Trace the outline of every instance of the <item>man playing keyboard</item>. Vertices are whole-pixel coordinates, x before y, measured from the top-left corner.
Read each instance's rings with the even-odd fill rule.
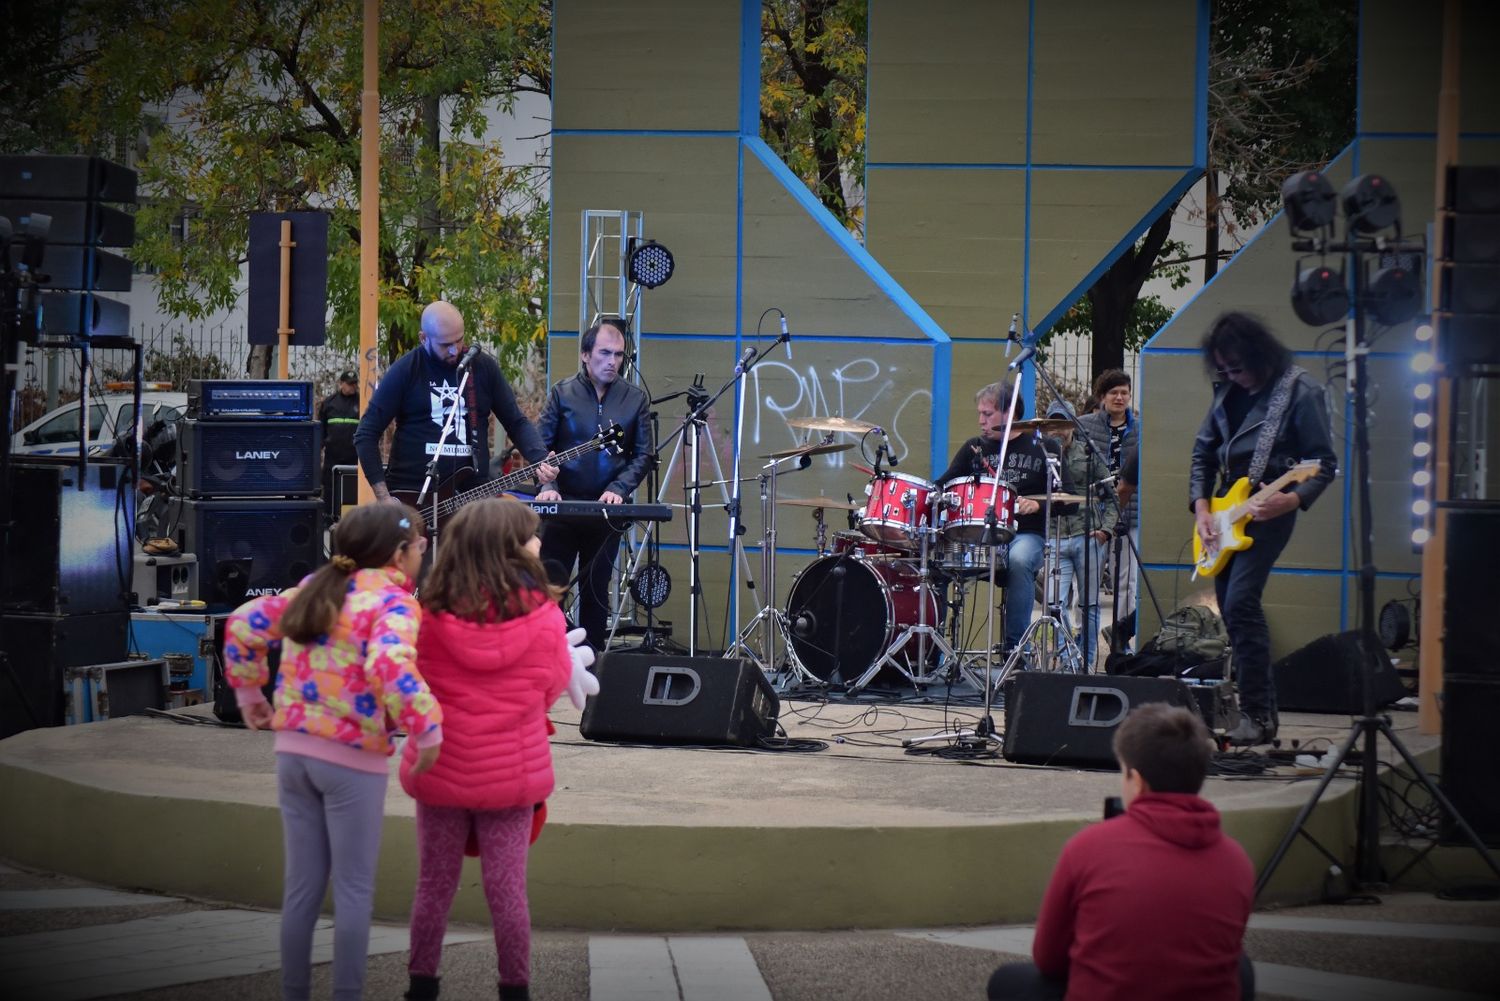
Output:
[[[593,438],[598,432],[616,422],[625,432],[620,455],[601,450],[562,465],[555,482],[538,493],[536,501],[580,500],[614,504],[624,503],[643,480],[652,456],[647,397],[643,391],[619,378],[626,360],[625,334],[618,320],[602,319],[585,331],[581,340],[581,371],[552,386],[537,426],[543,442],[556,453]],[[621,533],[606,520],[581,522],[569,520],[543,524],[542,562],[555,561],[571,576],[576,563],[579,597],[576,619],[587,632],[589,643],[602,652],[608,631],[611,581]]]

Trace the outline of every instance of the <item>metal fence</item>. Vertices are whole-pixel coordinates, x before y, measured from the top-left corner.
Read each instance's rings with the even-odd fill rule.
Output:
[[[1049,375],[1056,381],[1070,403],[1076,407],[1084,404],[1092,387],[1092,340],[1082,334],[1056,335],[1048,341],[1043,353],[1043,361]],[[1124,357],[1124,370],[1130,375],[1135,394],[1139,395],[1140,375],[1140,353],[1128,350]],[[1039,409],[1043,409],[1050,401],[1051,397],[1044,387],[1038,387]]]

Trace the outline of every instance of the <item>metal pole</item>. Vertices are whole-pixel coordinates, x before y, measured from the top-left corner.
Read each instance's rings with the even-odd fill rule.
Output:
[[[289,350],[291,338],[294,332],[290,325],[291,253],[296,244],[292,239],[292,223],[290,219],[282,219],[280,225],[280,239],[278,245],[280,249],[278,333],[278,379],[286,382],[289,378]]]
[[[363,87],[361,95],[360,242],[359,342],[360,346],[360,410],[365,412],[377,380],[379,279],[379,65],[379,0],[363,0]],[[361,504],[374,502],[374,493],[362,470],[359,476],[358,499]],[[283,348],[281,365],[286,363]]]

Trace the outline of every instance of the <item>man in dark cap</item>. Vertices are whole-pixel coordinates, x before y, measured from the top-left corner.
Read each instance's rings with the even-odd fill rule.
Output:
[[[340,465],[354,465],[358,461],[352,437],[359,422],[359,377],[355,371],[345,371],[339,375],[336,391],[319,405],[318,418],[323,427],[323,444],[322,479],[325,510],[330,521],[336,520],[340,513],[335,507],[333,467]]]

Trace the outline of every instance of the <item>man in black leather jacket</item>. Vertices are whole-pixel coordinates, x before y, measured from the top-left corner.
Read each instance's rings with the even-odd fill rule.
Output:
[[[596,451],[561,466],[555,483],[536,495],[539,501],[563,499],[622,504],[643,480],[652,456],[647,396],[641,389],[620,379],[626,356],[625,336],[617,321],[603,320],[590,327],[581,339],[582,370],[552,386],[537,427],[544,444],[558,452],[587,441],[615,422],[625,431],[621,454]],[[611,580],[621,532],[601,519],[597,522],[554,522],[544,526],[541,556],[544,562],[555,561],[571,574],[573,565],[578,562],[579,604],[576,617],[594,648],[603,652],[608,630]]]
[[[1246,532],[1253,541],[1249,548],[1233,554],[1214,580],[1219,609],[1231,639],[1242,719],[1229,736],[1232,743],[1246,746],[1273,740],[1277,729],[1276,696],[1271,670],[1269,631],[1262,605],[1262,594],[1274,564],[1292,535],[1297,511],[1309,508],[1336,474],[1336,465],[1323,389],[1306,373],[1293,367],[1291,354],[1258,319],[1235,311],[1218,317],[1202,343],[1204,362],[1215,382],[1215,396],[1194,443],[1190,473],[1190,502],[1199,536],[1208,544],[1216,543],[1218,534],[1209,510],[1209,499],[1248,473],[1274,396],[1285,378],[1290,394],[1260,481],[1269,482],[1302,460],[1317,459],[1321,466],[1315,477],[1254,503]]]

